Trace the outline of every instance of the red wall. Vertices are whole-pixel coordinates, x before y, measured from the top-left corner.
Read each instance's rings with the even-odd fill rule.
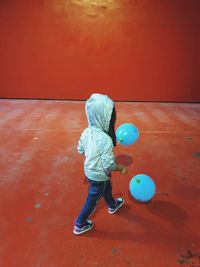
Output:
[[[0,97],[11,98],[50,98],[85,99],[93,92],[100,92],[108,94],[116,100],[161,101],[200,101],[200,62],[199,58],[200,46],[200,0],[194,0],[67,0],[2,0],[0,6]]]

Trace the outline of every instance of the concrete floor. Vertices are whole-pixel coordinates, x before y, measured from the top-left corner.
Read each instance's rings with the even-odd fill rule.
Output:
[[[125,197],[126,205],[115,215],[109,215],[102,199],[93,217],[95,228],[83,236],[73,236],[72,231],[74,221],[83,204],[87,191],[87,185],[84,181],[82,156],[77,154],[76,147],[78,139],[83,128],[87,126],[84,110],[84,102],[25,100],[0,100],[0,245],[0,267],[64,267],[69,266],[76,267],[115,267],[151,267],[200,266],[200,179],[200,104],[140,103],[116,103],[118,115],[117,126],[126,122],[134,122],[140,130],[140,138],[135,145],[128,147],[118,146],[115,150],[117,161],[127,166],[134,174],[143,173],[150,175],[154,180],[157,186],[157,194],[149,204],[139,204],[131,198],[128,192],[128,188],[131,177],[127,175],[123,176],[115,172],[112,178],[114,195]]]

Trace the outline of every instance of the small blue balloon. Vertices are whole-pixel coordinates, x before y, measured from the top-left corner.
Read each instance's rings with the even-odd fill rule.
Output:
[[[130,123],[125,123],[127,124],[123,124],[117,128],[116,132],[116,136],[117,142],[125,146],[126,146],[134,144],[137,140],[139,136],[139,131],[138,129],[135,125]]]
[[[148,176],[143,174],[138,174],[131,179],[129,186],[130,192],[133,197],[137,200],[141,202],[146,202],[150,200],[154,197],[156,191],[156,187],[154,182],[151,177]]]

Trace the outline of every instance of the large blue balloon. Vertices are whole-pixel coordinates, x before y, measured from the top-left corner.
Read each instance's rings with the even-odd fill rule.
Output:
[[[137,127],[134,124],[128,123],[120,125],[116,131],[116,137],[118,142],[123,145],[126,146],[134,144],[137,140],[139,136],[139,131]]]
[[[131,179],[129,186],[130,192],[133,197],[137,200],[142,202],[146,202],[152,199],[155,194],[156,190],[156,187],[154,181],[149,176],[142,174],[138,174]]]

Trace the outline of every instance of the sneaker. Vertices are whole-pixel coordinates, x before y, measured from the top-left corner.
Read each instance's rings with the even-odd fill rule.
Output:
[[[88,219],[87,219],[86,223],[83,227],[79,227],[75,225],[73,231],[73,232],[75,235],[79,235],[84,233],[92,229],[94,225],[92,221]]]
[[[124,199],[122,198],[117,198],[116,200],[116,204],[115,208],[108,208],[108,213],[113,214],[121,207],[122,207],[124,203]]]

